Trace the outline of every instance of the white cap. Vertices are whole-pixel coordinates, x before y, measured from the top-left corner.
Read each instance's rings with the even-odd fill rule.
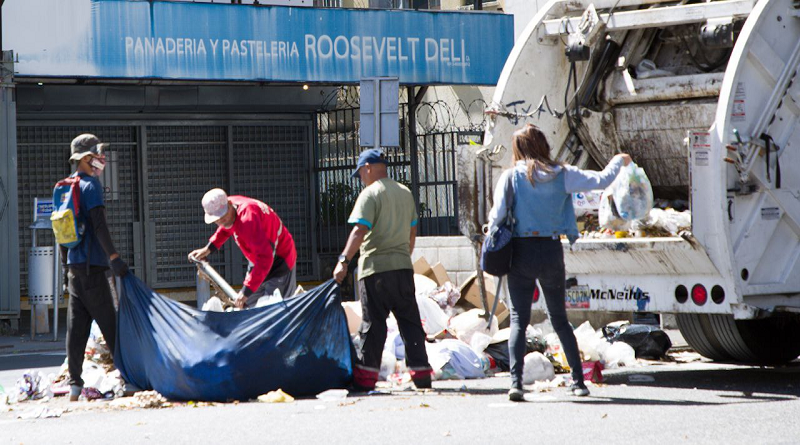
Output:
[[[213,223],[225,215],[228,209],[228,197],[225,191],[219,188],[215,188],[208,191],[202,198],[202,205],[205,212],[205,222],[209,224]]]

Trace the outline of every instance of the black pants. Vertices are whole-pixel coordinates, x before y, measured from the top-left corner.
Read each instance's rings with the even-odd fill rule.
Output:
[[[570,367],[572,376],[575,382],[583,382],[583,375],[579,350],[573,330],[567,319],[565,304],[565,271],[563,249],[560,240],[550,238],[530,237],[512,239],[513,254],[511,271],[508,277],[508,283],[511,302],[511,329],[509,341],[510,367],[512,386],[521,388],[524,359],[526,348],[525,333],[530,321],[532,300],[538,280],[543,292],[549,318],[560,341]]]
[[[69,281],[68,287],[70,296],[68,312],[66,345],[71,386],[83,386],[82,371],[85,350],[90,334],[92,320],[96,321],[112,354],[114,353],[116,330],[116,314],[113,304],[110,286],[105,273],[108,268],[92,266],[87,273],[85,265],[69,265],[68,277]]]
[[[394,314],[398,324],[400,335],[405,345],[406,360],[412,379],[416,380],[428,377],[433,373],[428,361],[425,345],[426,335],[422,327],[419,310],[416,302],[413,271],[404,269],[374,274],[363,279],[367,294],[362,297],[362,323],[359,330],[359,342],[356,346],[357,357],[354,372],[355,383],[361,387],[373,388],[377,382],[383,350],[387,335],[387,318],[390,312]]]

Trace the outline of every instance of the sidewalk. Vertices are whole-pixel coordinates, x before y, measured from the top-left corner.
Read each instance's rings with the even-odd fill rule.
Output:
[[[53,335],[52,330],[53,326],[52,319],[50,324],[51,332],[47,334],[36,334],[32,341],[30,334],[30,314],[24,311],[20,320],[20,328],[18,332],[12,335],[6,335],[0,336],[0,356],[11,354],[20,354],[44,352],[65,352],[66,324],[66,314],[60,314],[59,321],[59,333],[57,341],[53,341]]]

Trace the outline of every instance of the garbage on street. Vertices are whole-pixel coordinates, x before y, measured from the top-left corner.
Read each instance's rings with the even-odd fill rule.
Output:
[[[508,341],[510,328],[499,329],[498,316],[488,321],[482,308],[464,308],[472,305],[441,270],[435,275],[430,267],[428,275],[416,274],[417,301],[428,340],[426,347],[435,380],[464,380],[506,375],[509,369]],[[125,382],[99,329],[94,325],[86,348],[83,374],[86,384],[81,396],[84,401],[111,401],[104,406],[108,409],[166,408],[187,404],[193,406],[212,405],[207,401],[255,400],[268,403],[290,403],[298,396],[314,395],[321,401],[344,401],[348,396],[346,379],[328,384],[329,388],[316,391],[287,390],[292,384],[245,397],[234,397],[237,389],[225,388],[228,399],[216,394],[205,398],[201,392],[194,397],[169,395],[169,387],[163,387],[165,392],[150,390],[136,392],[132,397],[123,397]],[[671,345],[665,333],[656,327],[618,322],[596,329],[587,321],[574,329],[583,361],[583,371],[586,380],[595,384],[604,382],[603,371],[624,367],[642,367],[647,363],[638,359],[669,359],[667,352]],[[537,393],[570,384],[569,368],[557,337],[549,321],[527,327],[524,384]],[[45,402],[68,392],[68,371],[65,363],[59,373],[47,376],[35,371],[24,372],[15,386],[0,397],[0,404],[8,409],[34,401]],[[405,363],[404,345],[394,318],[390,316],[380,374],[381,388],[390,390],[408,388],[412,381]],[[341,332],[357,340],[361,320],[361,306],[359,302],[342,302]],[[66,411],[58,409],[47,410],[38,408],[18,410],[20,419],[60,417]],[[208,312],[189,312],[191,320],[204,317],[244,317],[254,311],[215,315],[213,310]],[[321,368],[305,365],[306,370],[319,379]],[[311,291],[317,294],[330,292],[329,286],[323,285]],[[171,307],[172,302],[165,303],[153,300],[161,310]],[[131,367],[129,376],[139,376],[142,370]],[[674,360],[692,361],[693,357],[684,357],[679,354]],[[273,303],[283,305],[287,302],[282,299]],[[277,385],[277,380],[272,379],[267,385]],[[181,372],[190,373],[192,368],[183,368]],[[122,367],[128,363],[123,356]],[[134,283],[128,291],[135,291]],[[146,297],[156,299],[156,294]]]

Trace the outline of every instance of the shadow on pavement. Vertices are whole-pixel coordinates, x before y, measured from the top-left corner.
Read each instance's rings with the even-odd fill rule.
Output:
[[[64,362],[66,354],[53,352],[45,353],[26,353],[3,355],[0,351],[0,371],[23,370],[47,367],[54,367],[61,366]]]
[[[785,366],[779,367],[744,367],[721,369],[683,370],[662,370],[637,373],[633,371],[628,373],[607,375],[604,383],[611,386],[625,384],[632,388],[639,386],[650,387],[706,390],[711,391],[738,392],[742,395],[732,394],[723,394],[719,396],[735,400],[740,400],[752,401],[760,399],[764,401],[779,401],[796,399],[800,397],[800,362],[793,362]],[[637,381],[632,375],[642,375],[651,377],[653,381]]]

